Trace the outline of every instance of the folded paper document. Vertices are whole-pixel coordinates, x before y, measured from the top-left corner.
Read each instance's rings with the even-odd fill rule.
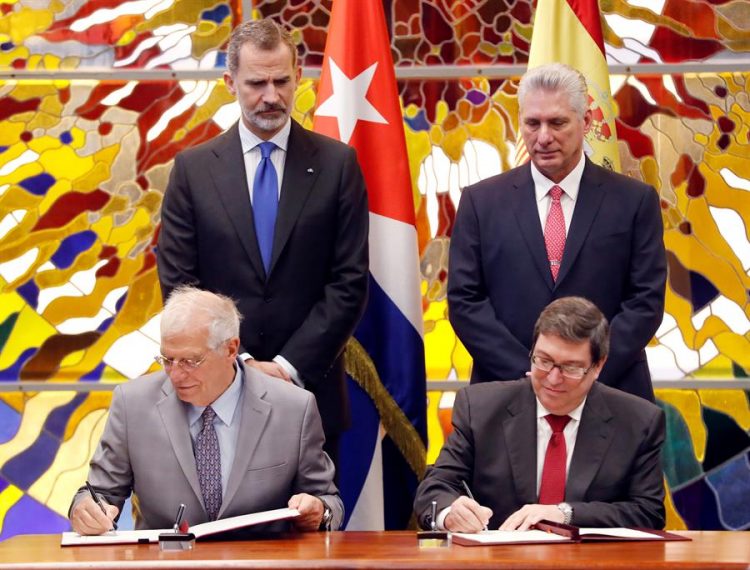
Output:
[[[546,521],[540,521],[532,529],[525,531],[511,531],[489,530],[474,534],[468,533],[452,533],[452,539],[453,543],[465,546],[548,543],[568,543],[606,541],[683,541],[691,539],[676,534],[660,531],[645,529],[615,528],[583,528]]]
[[[282,508],[273,510],[237,516],[196,525],[189,529],[197,539],[223,532],[275,521],[289,519],[299,516],[297,509]],[[122,544],[155,543],[159,541],[159,534],[163,533],[172,532],[172,529],[150,529],[152,530],[116,531],[107,532],[101,535],[83,536],[75,532],[63,532],[60,546]]]

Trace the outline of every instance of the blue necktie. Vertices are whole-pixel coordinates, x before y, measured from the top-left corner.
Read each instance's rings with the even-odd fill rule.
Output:
[[[253,188],[253,209],[256,234],[266,274],[269,272],[272,254],[275,224],[278,207],[278,180],[276,171],[270,159],[270,154],[277,146],[271,142],[263,142],[258,145],[262,157],[255,174]]]

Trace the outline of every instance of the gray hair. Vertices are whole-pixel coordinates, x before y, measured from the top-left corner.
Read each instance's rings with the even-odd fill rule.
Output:
[[[568,65],[560,63],[552,63],[529,69],[521,79],[518,90],[519,106],[522,110],[525,97],[530,92],[539,90],[551,92],[562,92],[566,94],[569,102],[574,111],[582,118],[589,107],[589,102],[587,84],[585,78],[582,73]]]
[[[571,296],[558,299],[549,304],[541,313],[535,325],[533,336],[532,351],[540,334],[553,335],[572,342],[580,342],[589,341],[591,356],[593,365],[600,362],[609,354],[609,325],[606,318],[594,303],[582,297]]]
[[[241,23],[232,31],[227,48],[227,68],[231,75],[235,76],[238,70],[240,53],[243,46],[247,43],[262,51],[271,51],[276,49],[280,43],[287,45],[292,55],[292,67],[296,69],[297,61],[297,48],[290,33],[284,28],[271,19],[266,18],[259,20],[252,20]]]
[[[226,296],[185,285],[177,288],[169,295],[162,312],[160,329],[162,338],[167,338],[203,326],[207,327],[208,333],[206,341],[209,349],[216,350],[225,342],[230,339],[239,336],[239,325],[242,318],[233,300]]]

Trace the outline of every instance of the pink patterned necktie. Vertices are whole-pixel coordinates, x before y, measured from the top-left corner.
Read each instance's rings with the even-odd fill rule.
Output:
[[[551,273],[555,282],[559,272],[564,250],[566,238],[566,233],[565,222],[560,202],[563,192],[562,188],[556,185],[549,190],[549,194],[552,202],[548,214],[544,231],[544,236]]]
[[[571,418],[567,415],[562,416],[549,414],[545,417],[553,432],[547,447],[543,468],[539,496],[539,504],[557,504],[564,501],[565,496],[566,473],[567,455],[566,444],[563,430]]]
[[[213,423],[217,413],[209,406],[204,409],[202,416],[202,428],[195,440],[195,456],[199,482],[209,520],[216,520],[222,503],[221,459],[218,438]]]

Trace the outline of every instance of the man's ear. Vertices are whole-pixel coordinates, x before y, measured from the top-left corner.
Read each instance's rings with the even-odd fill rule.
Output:
[[[228,352],[228,356],[232,357],[233,359],[236,358],[239,353],[240,339],[237,337],[233,337],[226,342]]]
[[[236,85],[233,77],[229,71],[225,71],[223,75],[224,82],[228,90],[233,96],[237,97]]]
[[[590,130],[592,126],[593,120],[593,114],[590,108],[585,111],[583,119],[584,125],[584,134],[587,134]]]

